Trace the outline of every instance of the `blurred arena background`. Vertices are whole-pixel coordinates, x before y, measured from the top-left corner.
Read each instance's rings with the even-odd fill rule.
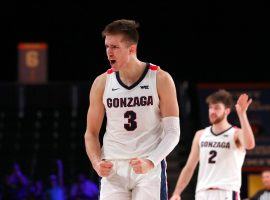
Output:
[[[179,171],[186,161],[195,131],[207,124],[207,109],[204,99],[206,95],[219,88],[231,90],[236,98],[240,92],[248,92],[254,101],[249,113],[250,120],[255,133],[257,146],[253,151],[248,152],[243,170],[242,198],[247,198],[261,187],[258,177],[259,173],[270,165],[270,124],[270,85],[269,74],[265,71],[270,65],[269,9],[270,5],[269,1],[236,1],[195,0],[174,3],[165,1],[152,3],[128,2],[87,2],[33,2],[17,1],[5,2],[1,7],[1,28],[0,109],[0,199],[10,199],[6,195],[7,189],[5,185],[15,163],[19,164],[21,171],[31,184],[41,179],[44,185],[44,191],[48,186],[53,174],[62,180],[69,198],[72,186],[80,173],[86,174],[87,178],[98,184],[98,178],[91,166],[84,149],[84,134],[86,126],[86,115],[89,103],[89,91],[94,78],[108,69],[109,65],[106,58],[104,42],[100,34],[105,25],[113,20],[123,18],[134,19],[140,23],[140,36],[138,57],[145,61],[159,65],[171,74],[176,82],[181,114],[181,141],[168,158],[168,172],[169,192],[171,193],[177,179]],[[191,183],[185,191],[182,198],[189,200],[193,199],[197,176],[194,176]],[[19,199],[25,199],[22,195]]]

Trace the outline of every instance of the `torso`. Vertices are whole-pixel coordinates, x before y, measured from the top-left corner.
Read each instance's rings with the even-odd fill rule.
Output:
[[[239,191],[241,184],[241,169],[244,161],[245,153],[243,149],[237,147],[235,140],[235,134],[237,129],[235,127],[231,127],[221,133],[217,134],[213,133],[212,127],[206,127],[200,137],[199,143],[200,155],[200,165],[198,178],[197,191],[201,190],[205,190],[209,188],[217,188],[221,189]]]
[[[103,159],[129,159],[135,157],[147,157],[156,147],[159,143],[163,134],[163,130],[161,126],[161,119],[159,105],[159,101],[156,84],[156,79],[158,67],[151,64],[148,64],[140,79],[130,86],[125,85],[121,80],[118,73],[112,70],[108,70],[106,83],[103,96],[103,103],[106,111],[107,121],[106,133],[105,133],[103,141],[102,156]]]

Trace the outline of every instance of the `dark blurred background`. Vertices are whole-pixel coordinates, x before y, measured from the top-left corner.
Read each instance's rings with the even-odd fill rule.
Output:
[[[25,184],[29,187],[38,180],[44,181],[44,190],[50,188],[50,181],[56,174],[60,183],[65,186],[66,197],[72,197],[70,191],[78,174],[85,173],[94,183],[98,184],[98,178],[91,166],[84,149],[83,135],[85,131],[89,89],[95,77],[104,72],[109,68],[105,53],[104,42],[101,36],[101,32],[105,26],[113,20],[125,18],[135,20],[140,23],[140,37],[138,53],[139,59],[156,64],[171,74],[175,81],[179,100],[181,115],[181,140],[179,144],[168,158],[169,194],[173,189],[179,171],[186,161],[194,134],[197,129],[206,126],[204,122],[206,115],[202,112],[199,104],[204,102],[203,98],[209,91],[200,90],[222,83],[221,87],[228,86],[232,88],[230,84],[244,83],[241,88],[237,87],[239,91],[250,88],[249,92],[262,103],[268,102],[269,92],[269,76],[266,70],[270,65],[269,9],[270,5],[269,1],[239,1],[194,0],[175,2],[163,1],[147,2],[101,2],[83,1],[61,2],[37,1],[33,2],[17,1],[3,2],[0,9],[1,43],[0,57],[1,61],[0,68],[0,152],[1,156],[0,167],[1,172],[0,199],[2,194],[7,195],[2,199],[11,199],[11,194],[16,192],[10,190],[7,175],[11,173],[14,162],[19,163],[22,171],[31,184]],[[18,44],[24,42],[40,42],[48,44],[47,82],[40,84],[25,84],[18,81],[19,61]],[[196,180],[196,174],[183,195],[183,199],[193,199]],[[243,178],[242,197],[248,197],[248,170],[243,172]],[[200,83],[208,83],[208,86],[198,87]],[[265,109],[266,113],[264,120],[269,116],[269,110]],[[267,98],[260,99],[259,91],[262,96]],[[197,91],[202,91],[202,95]]]
[[[22,1],[5,2],[0,11],[2,40],[1,44],[1,64],[0,79],[4,81],[17,81],[17,43],[22,42],[35,42],[39,41],[48,43],[49,49],[49,81],[74,81],[89,80],[109,68],[105,57],[104,44],[101,36],[101,32],[106,24],[113,20],[122,18],[135,19],[141,24],[140,31],[141,36],[138,56],[143,60],[160,65],[171,73],[177,75],[177,79],[183,80],[202,81],[257,81],[268,80],[268,75],[262,71],[270,64],[268,57],[270,52],[269,25],[269,1],[237,1],[194,0],[190,1],[172,2],[168,1],[142,2],[94,2],[69,1],[64,3],[58,2],[37,1],[30,3]]]

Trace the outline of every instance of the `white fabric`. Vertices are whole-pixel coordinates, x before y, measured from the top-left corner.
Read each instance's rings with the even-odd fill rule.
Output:
[[[156,70],[149,69],[146,75],[137,86],[131,89],[128,89],[122,86],[117,79],[115,72],[107,75],[106,85],[103,97],[103,102],[106,109],[107,123],[106,131],[103,139],[102,156],[103,159],[129,159],[137,157],[144,158],[148,157],[158,145],[164,135],[161,120],[159,105],[159,100],[156,85]],[[133,129],[136,124],[136,129],[130,131],[125,128],[125,126],[132,126]],[[129,116],[131,112],[134,116]],[[125,117],[126,112],[128,115]]]
[[[236,129],[232,127],[223,133],[218,135],[214,135],[211,130],[211,127],[207,127],[204,132],[201,136],[199,143],[200,153],[200,158],[198,179],[196,191],[205,190],[209,188],[219,188],[225,190],[229,190],[239,192],[241,184],[241,169],[244,161],[245,155],[245,150],[240,150],[236,145],[234,140],[234,136]]]
[[[234,193],[233,191],[223,190],[204,190],[196,193],[195,198],[196,196],[195,200],[240,200],[240,198],[239,193]]]
[[[180,138],[180,122],[179,117],[166,117],[162,119],[164,131],[165,133],[164,137],[159,145],[151,154],[148,158],[150,160],[154,163],[155,166],[163,160],[174,148],[178,143]]]
[[[101,179],[101,183],[100,200],[129,200],[127,199],[138,200],[146,199],[151,200],[160,200],[161,175],[161,163],[156,167],[145,174],[135,174],[130,165],[129,164],[129,160],[112,160],[113,168],[109,176]]]

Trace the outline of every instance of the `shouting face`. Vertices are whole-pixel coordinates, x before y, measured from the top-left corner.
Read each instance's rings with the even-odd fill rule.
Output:
[[[117,35],[107,35],[105,38],[105,44],[107,57],[109,61],[112,68],[116,71],[118,71],[124,68],[130,60],[131,56],[134,55],[136,49],[136,45],[124,40],[124,36],[120,34],[115,34]]]

